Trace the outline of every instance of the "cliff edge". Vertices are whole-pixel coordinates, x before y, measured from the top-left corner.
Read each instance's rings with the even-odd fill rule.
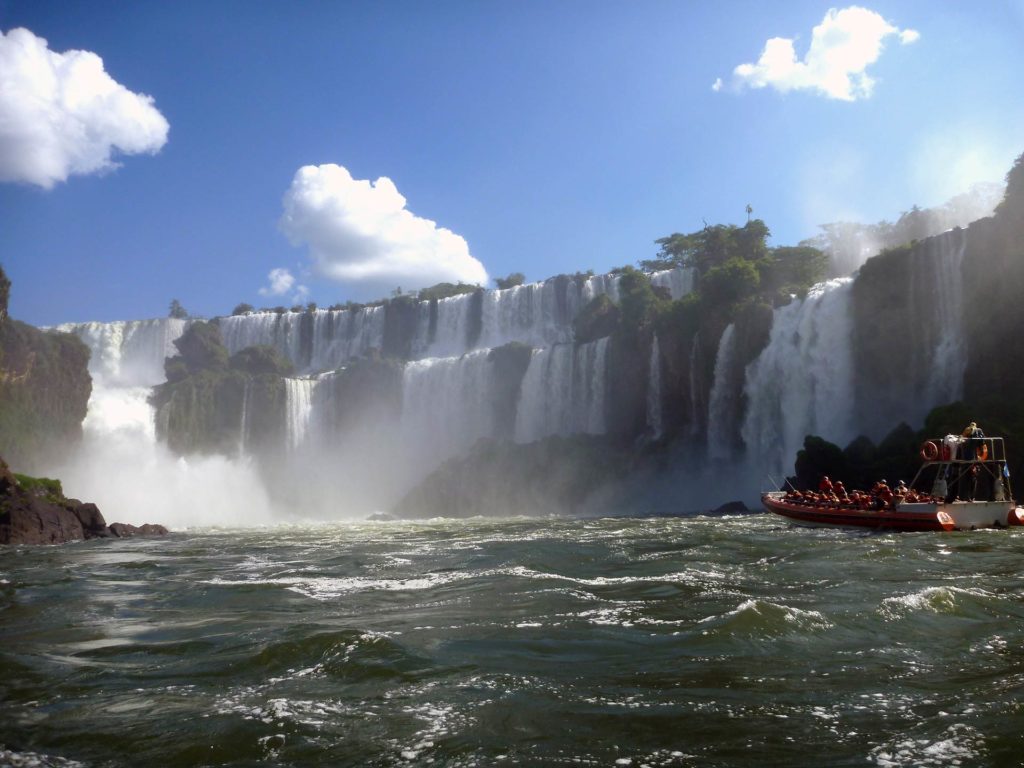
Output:
[[[7,301],[11,284],[0,267],[0,453],[19,469],[32,471],[45,458],[59,457],[80,440],[92,384],[88,370],[89,349],[80,339],[69,334],[43,331],[7,317]]]

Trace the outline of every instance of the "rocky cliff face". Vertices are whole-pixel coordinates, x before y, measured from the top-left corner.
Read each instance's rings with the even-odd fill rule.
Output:
[[[80,340],[68,334],[42,331],[7,317],[7,299],[10,283],[0,269],[0,451],[19,469],[33,471],[45,457],[60,456],[72,448],[81,437],[81,427],[92,385],[88,370],[89,350]]]
[[[273,448],[285,430],[286,385],[284,376],[291,372],[291,365],[280,357],[274,349],[266,347],[245,348],[229,358],[216,325],[198,322],[193,324],[174,343],[180,354],[166,360],[167,381],[154,388],[151,403],[155,406],[157,435],[175,452],[183,455],[192,453],[233,455]]]

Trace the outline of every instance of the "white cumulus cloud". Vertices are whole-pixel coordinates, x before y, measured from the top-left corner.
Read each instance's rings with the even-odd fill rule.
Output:
[[[303,300],[308,294],[308,287],[298,284],[294,275],[286,268],[274,268],[268,274],[268,285],[259,289],[258,293],[263,296],[272,297],[285,295],[291,293],[293,302]]]
[[[416,289],[444,281],[486,284],[488,277],[483,265],[470,254],[466,241],[460,236],[430,220],[417,216],[406,208],[406,201],[389,178],[382,177],[374,181],[354,179],[344,167],[334,164],[299,168],[284,198],[284,211],[279,226],[294,245],[307,244],[316,271],[332,280],[378,290],[395,288]]]
[[[115,81],[105,72],[102,59],[93,52],[72,50],[61,53],[50,51],[46,40],[23,28],[15,28],[5,34],[0,30],[0,181],[27,182],[47,189],[75,174],[87,174],[115,168],[114,153],[128,154],[155,153],[166,143],[169,126],[150,96],[133,93]]]
[[[875,12],[862,7],[851,6],[840,10],[830,9],[820,24],[813,28],[809,49],[803,59],[798,59],[793,39],[778,37],[767,40],[758,62],[740,64],[734,69],[731,84],[735,89],[772,87],[781,92],[793,90],[812,90],[831,98],[850,101],[871,96],[875,82],[867,73],[867,68],[878,60],[887,38],[894,36],[903,44],[911,44],[921,37],[915,29],[900,29]],[[719,92],[725,84],[718,78],[711,87]]]

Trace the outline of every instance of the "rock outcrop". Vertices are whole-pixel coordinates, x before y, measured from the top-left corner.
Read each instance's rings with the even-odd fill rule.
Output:
[[[19,469],[31,471],[45,459],[58,457],[75,445],[81,436],[81,428],[93,382],[88,371],[89,350],[79,339],[69,334],[42,331],[6,316],[10,282],[0,268],[0,455],[4,455]]]
[[[140,527],[115,522],[108,526],[96,505],[65,497],[59,481],[42,478],[32,478],[12,473],[4,460],[0,457],[0,544],[58,544],[76,540],[141,535],[163,535],[169,531],[161,525],[146,524]]]

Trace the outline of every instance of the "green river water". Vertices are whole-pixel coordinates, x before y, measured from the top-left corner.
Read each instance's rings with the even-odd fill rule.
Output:
[[[161,539],[107,540],[38,548],[0,547],[0,764],[59,766],[515,766],[1017,766],[1024,763],[1024,530],[941,534],[881,534],[794,528],[769,515],[725,517],[570,520],[531,519],[289,525],[263,529],[186,531]]]

